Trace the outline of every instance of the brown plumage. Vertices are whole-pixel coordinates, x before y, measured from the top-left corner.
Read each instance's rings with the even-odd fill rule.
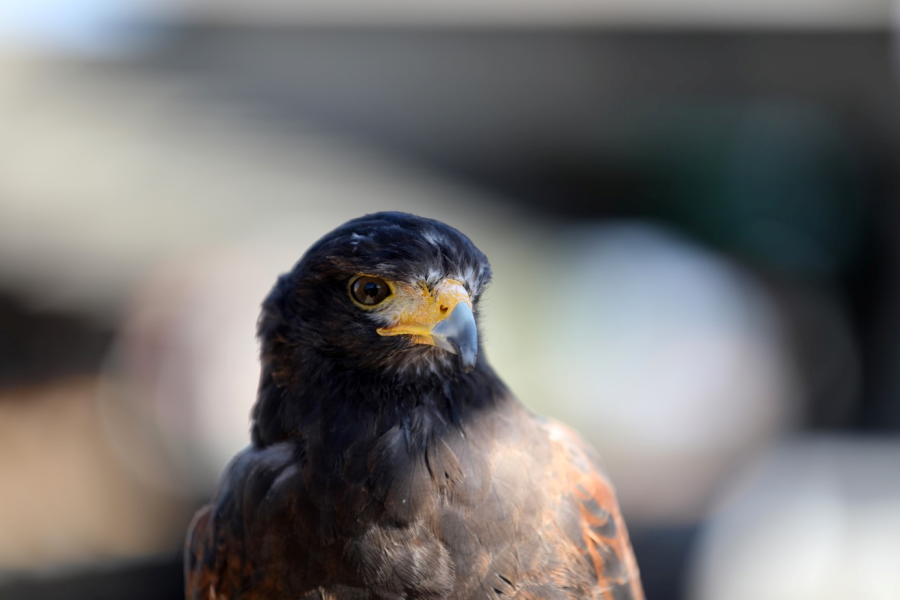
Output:
[[[637,567],[613,491],[593,452],[576,434],[558,423],[533,415],[512,396],[487,363],[477,343],[478,300],[491,275],[486,259],[460,232],[438,222],[395,213],[382,213],[351,221],[319,241],[275,287],[265,303],[260,323],[263,370],[253,418],[253,442],[228,467],[213,502],[198,513],[189,531],[186,550],[186,590],[188,599],[464,599],[475,598],[643,600]]]

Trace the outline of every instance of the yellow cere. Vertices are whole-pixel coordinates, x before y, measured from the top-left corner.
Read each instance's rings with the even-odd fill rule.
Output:
[[[396,282],[395,299],[384,312],[395,319],[392,325],[378,329],[377,333],[383,336],[412,335],[414,343],[430,345],[436,345],[430,334],[435,326],[452,313],[453,309],[462,301],[472,307],[472,302],[463,284],[455,279],[445,279],[430,291],[424,283],[416,286],[401,282]]]

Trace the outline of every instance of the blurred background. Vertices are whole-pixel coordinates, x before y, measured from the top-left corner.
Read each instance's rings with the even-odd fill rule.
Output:
[[[182,593],[180,546],[189,517],[210,495],[224,463],[248,442],[248,418],[258,374],[254,327],[259,304],[278,274],[288,269],[314,240],[349,218],[382,209],[404,210],[443,220],[466,232],[490,257],[497,275],[486,300],[487,351],[496,368],[528,406],[576,425],[600,450],[619,491],[650,600],[900,599],[900,280],[900,38],[900,5],[887,0],[758,0],[748,4],[701,0],[580,0],[420,3],[400,1],[61,0],[0,4],[0,599],[177,599]]]

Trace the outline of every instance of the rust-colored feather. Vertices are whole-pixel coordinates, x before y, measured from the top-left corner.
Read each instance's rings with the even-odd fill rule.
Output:
[[[547,427],[553,447],[555,468],[559,482],[565,482],[566,492],[578,505],[583,551],[590,559],[603,600],[642,600],[644,596],[638,571],[627,530],[612,485],[601,468],[599,459],[594,450],[581,440],[580,436],[569,428],[557,422],[549,422]]]

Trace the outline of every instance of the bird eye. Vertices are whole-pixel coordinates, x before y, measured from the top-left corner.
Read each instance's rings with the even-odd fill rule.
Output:
[[[391,289],[383,279],[369,276],[360,276],[351,283],[350,292],[353,299],[360,304],[364,306],[374,306],[379,304],[391,295]]]

